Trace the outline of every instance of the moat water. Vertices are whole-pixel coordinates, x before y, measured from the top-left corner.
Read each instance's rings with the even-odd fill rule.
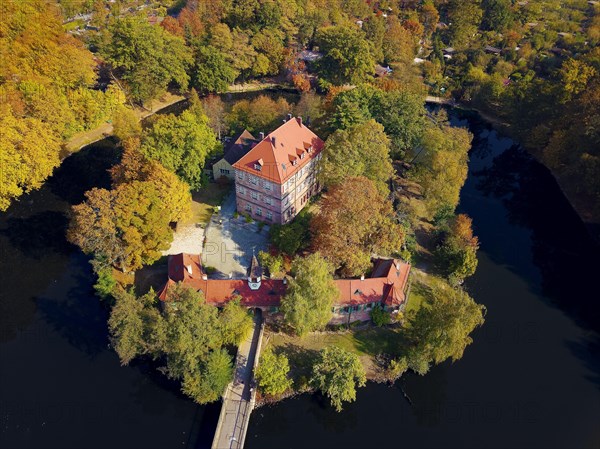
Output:
[[[246,442],[247,448],[362,447],[541,447],[600,447],[600,311],[598,287],[600,272],[600,250],[563,196],[550,174],[510,139],[503,138],[474,116],[466,119],[453,112],[453,122],[469,127],[475,136],[468,179],[461,196],[460,212],[469,213],[481,242],[478,271],[465,286],[476,300],[487,307],[486,324],[473,334],[474,341],[460,361],[434,367],[424,378],[408,373],[393,387],[371,383],[358,391],[357,401],[337,414],[321,397],[305,395],[253,412]],[[92,272],[85,255],[64,240],[69,207],[82,201],[84,192],[93,186],[109,186],[107,170],[119,157],[113,141],[107,138],[68,158],[42,189],[25,196],[0,217],[0,448],[209,448],[221,405],[197,406],[180,393],[177,384],[167,380],[147,363],[139,362],[123,368],[107,342],[106,309],[94,295]],[[411,399],[412,405],[404,398],[401,387]]]

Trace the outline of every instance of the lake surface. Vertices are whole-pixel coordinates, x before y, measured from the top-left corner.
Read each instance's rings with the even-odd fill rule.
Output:
[[[318,396],[304,396],[253,412],[246,447],[598,447],[600,443],[600,312],[596,280],[600,275],[600,249],[590,238],[548,172],[508,139],[504,139],[472,117],[469,124],[476,137],[470,163],[470,174],[462,194],[460,209],[473,217],[474,228],[481,241],[478,272],[468,281],[467,290],[488,309],[485,326],[475,332],[463,360],[434,367],[427,376],[405,375],[395,387],[373,384],[359,390],[357,400],[338,415]],[[196,448],[209,447],[221,404],[198,407],[180,393],[177,384],[170,382],[144,362],[123,368],[108,344],[106,325],[107,310],[94,295],[92,272],[85,256],[63,239],[69,207],[82,201],[84,192],[94,186],[108,186],[107,169],[119,158],[113,142],[108,138],[68,158],[41,190],[26,196],[0,217],[0,448]],[[404,399],[399,384],[412,399],[412,406]]]

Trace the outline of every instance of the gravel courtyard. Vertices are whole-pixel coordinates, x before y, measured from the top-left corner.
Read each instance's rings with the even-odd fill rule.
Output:
[[[267,249],[269,227],[265,225],[260,231],[257,223],[246,223],[243,217],[234,218],[235,208],[235,192],[233,192],[225,199],[220,213],[214,214],[205,232],[206,240],[202,254],[202,262],[204,266],[214,267],[217,271],[212,277],[219,278],[228,278],[231,274],[232,278],[245,278],[251,261],[252,255]]]

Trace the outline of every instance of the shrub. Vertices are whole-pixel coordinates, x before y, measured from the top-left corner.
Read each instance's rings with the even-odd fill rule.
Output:
[[[390,313],[385,311],[380,305],[376,305],[371,312],[371,318],[373,322],[376,326],[381,327],[390,323],[391,319]]]

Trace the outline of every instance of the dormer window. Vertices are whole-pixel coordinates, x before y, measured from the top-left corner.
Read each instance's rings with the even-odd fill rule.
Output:
[[[292,163],[293,166],[296,166],[298,163],[297,159],[294,159]]]
[[[303,153],[300,155],[300,159],[303,159],[305,155],[305,153]]]
[[[260,164],[256,163],[255,162],[254,167],[257,171],[261,171],[262,167]]]

